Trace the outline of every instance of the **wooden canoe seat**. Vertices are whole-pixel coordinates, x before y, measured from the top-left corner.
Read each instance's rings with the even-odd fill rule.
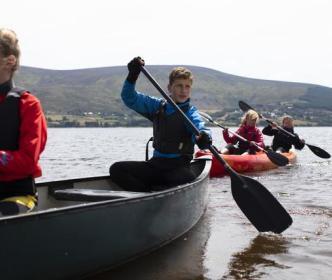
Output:
[[[138,192],[119,191],[107,190],[84,189],[76,189],[73,188],[69,189],[54,190],[53,197],[59,200],[80,201],[96,202],[97,201],[109,200],[125,198],[130,198],[139,197],[147,194],[148,193]]]

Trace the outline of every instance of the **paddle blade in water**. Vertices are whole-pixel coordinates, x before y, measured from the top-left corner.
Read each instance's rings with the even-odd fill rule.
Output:
[[[284,166],[288,164],[289,162],[288,158],[281,154],[276,152],[271,151],[267,151],[267,155],[270,160],[275,164],[279,166]]]
[[[249,220],[256,228],[260,232],[265,232],[270,231],[276,233],[280,233],[287,229],[292,223],[292,218],[284,208],[272,194],[261,184],[257,181],[249,177],[237,174],[232,174],[231,172],[232,194],[234,199],[242,211]]]
[[[325,158],[327,159],[331,157],[331,155],[329,153],[322,149],[316,146],[311,145],[307,144],[306,144],[314,154],[318,156],[318,157]]]

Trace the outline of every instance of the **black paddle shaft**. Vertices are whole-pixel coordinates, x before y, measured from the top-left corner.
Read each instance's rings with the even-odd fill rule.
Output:
[[[289,227],[292,223],[292,218],[277,200],[262,184],[251,178],[237,174],[226,162],[219,154],[217,150],[211,145],[209,145],[209,149],[215,157],[225,168],[229,172],[231,179],[231,184],[232,194],[237,204],[250,221],[256,228],[259,231],[271,231],[276,233],[280,233]],[[199,133],[199,130],[181,110],[173,100],[168,96],[145,68],[144,66],[141,66],[141,70],[148,79],[168,102],[173,106],[175,110],[181,114],[184,120],[193,130],[198,137]]]

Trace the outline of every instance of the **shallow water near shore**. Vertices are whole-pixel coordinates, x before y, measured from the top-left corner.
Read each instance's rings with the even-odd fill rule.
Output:
[[[262,183],[280,202],[287,210],[293,218],[293,225],[280,235],[269,233],[259,234],[242,213],[232,197],[229,177],[211,179],[209,185],[210,194],[208,208],[199,223],[189,232],[170,244],[148,255],[115,269],[97,275],[91,278],[99,280],[113,279],[162,280],[170,279],[174,280],[257,279],[331,279],[332,275],[332,161],[315,156],[306,146],[298,155],[297,162],[293,165],[261,173],[247,174]],[[152,132],[151,128],[50,128],[47,147],[41,158],[43,176],[36,181],[63,180],[61,179],[107,175],[110,164],[122,160],[145,160],[145,145]],[[320,127],[310,128],[298,127],[295,131],[309,143],[322,148],[332,154],[332,128]],[[221,139],[221,129],[213,128],[214,145],[219,147],[225,143]],[[270,143],[271,139],[266,137],[266,144]]]

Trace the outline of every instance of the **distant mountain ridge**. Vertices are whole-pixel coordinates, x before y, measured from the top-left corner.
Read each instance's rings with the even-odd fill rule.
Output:
[[[268,113],[283,114],[288,113],[300,120],[306,122],[310,125],[332,125],[332,88],[310,84],[255,79],[247,78],[228,74],[208,68],[193,66],[186,66],[193,72],[194,76],[192,103],[201,110],[211,112],[217,117],[225,120],[237,122],[239,113],[238,106],[238,100],[244,100],[254,107]],[[46,114],[81,115],[85,112],[98,112],[104,116],[115,115],[131,117],[135,114],[125,107],[120,97],[122,85],[127,74],[127,68],[122,66],[72,70],[52,70],[28,67],[22,66],[16,78],[16,84],[31,90],[41,101]],[[167,89],[168,75],[174,65],[155,65],[147,67],[151,73],[165,90]],[[142,74],[137,83],[137,90],[160,97],[160,95]]]

